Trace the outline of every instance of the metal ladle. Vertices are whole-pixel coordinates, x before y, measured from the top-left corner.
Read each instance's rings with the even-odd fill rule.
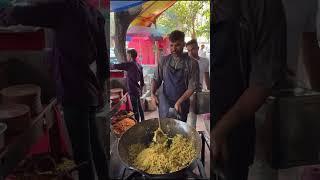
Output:
[[[160,121],[159,117],[158,119],[159,127],[158,127],[156,131],[155,129],[153,140],[155,142],[161,144],[165,142],[169,139],[167,135],[168,134],[165,134],[161,128]]]

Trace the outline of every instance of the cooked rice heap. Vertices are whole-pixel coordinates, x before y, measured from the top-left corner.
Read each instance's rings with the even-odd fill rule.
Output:
[[[141,170],[150,174],[163,174],[175,172],[180,170],[188,166],[196,156],[196,150],[192,142],[186,138],[179,134],[172,139],[172,144],[168,147],[168,141],[161,144],[152,142],[149,147],[145,148],[145,146],[141,144],[134,144],[129,147],[129,153],[130,161],[137,169]]]

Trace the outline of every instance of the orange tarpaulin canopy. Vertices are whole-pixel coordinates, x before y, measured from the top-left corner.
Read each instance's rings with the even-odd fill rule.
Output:
[[[131,22],[130,26],[141,26],[150,27],[162,13],[173,5],[176,1],[146,1],[142,6],[142,10],[138,16]]]

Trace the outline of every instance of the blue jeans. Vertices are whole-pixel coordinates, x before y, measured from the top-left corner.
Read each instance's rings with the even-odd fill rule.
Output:
[[[108,176],[108,171],[106,155],[103,147],[102,142],[99,141],[98,128],[96,124],[96,109],[94,108],[74,106],[64,106],[63,109],[64,114],[64,118],[72,146],[74,160],[77,165],[83,162],[88,162],[88,164],[79,169],[79,180],[95,180],[94,166],[100,180],[106,180]]]

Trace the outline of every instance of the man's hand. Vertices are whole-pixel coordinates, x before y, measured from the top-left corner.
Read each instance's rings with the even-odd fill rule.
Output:
[[[188,89],[184,92],[184,93],[176,102],[174,108],[175,108],[177,112],[181,113],[181,103],[182,103],[189,98],[190,98],[190,97],[194,92],[194,90]]]
[[[233,107],[225,114],[223,116],[217,123],[211,134],[213,139],[213,143],[211,149],[212,155],[213,162],[214,160],[215,169],[220,167],[216,167],[217,165],[220,166],[224,164],[228,158],[227,154],[228,154],[227,144],[226,142],[230,132],[234,131],[234,128],[241,124],[247,122],[245,121],[251,120],[255,113],[259,108],[263,104],[270,93],[270,89],[267,89],[263,87],[256,86],[252,86],[245,90],[245,91],[240,97]]]
[[[178,101],[177,104],[176,102],[174,107],[178,113],[181,113],[181,105]]]
[[[225,131],[217,126],[217,128],[216,128],[212,131],[211,136],[213,139],[213,144],[211,145],[211,149],[213,164],[213,168],[215,171],[223,168],[224,165],[228,158],[227,153],[228,155],[226,140],[227,135]]]
[[[152,102],[158,106],[159,102],[157,96],[154,94],[151,95]]]

